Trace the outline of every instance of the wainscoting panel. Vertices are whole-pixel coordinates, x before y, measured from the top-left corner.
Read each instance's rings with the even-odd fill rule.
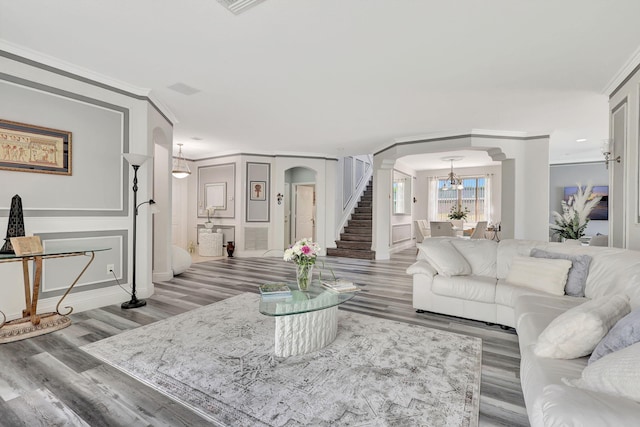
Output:
[[[411,232],[411,223],[407,223],[405,224],[397,224],[392,226],[392,240],[391,238],[393,244],[412,239]]]
[[[42,238],[44,248],[57,250],[88,248],[94,249],[101,248],[107,248],[108,250],[97,252],[93,261],[74,288],[72,292],[80,292],[102,288],[117,284],[114,275],[122,282],[126,282],[128,277],[127,268],[127,230],[110,230],[106,231],[70,232],[36,234]],[[89,261],[89,256],[77,256],[44,260],[41,288],[41,298],[61,296]],[[107,272],[107,267],[111,263],[114,267],[114,274]]]
[[[268,228],[264,227],[247,227],[244,229],[245,241],[245,250],[265,250],[265,251],[269,249],[268,240]]]

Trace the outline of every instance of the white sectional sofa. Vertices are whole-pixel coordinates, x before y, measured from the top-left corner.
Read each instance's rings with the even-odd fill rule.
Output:
[[[428,311],[489,322],[517,328],[521,353],[521,382],[529,418],[533,426],[640,426],[640,400],[568,385],[573,380],[579,381],[588,361],[588,356],[571,359],[556,359],[537,356],[535,351],[540,335],[555,318],[571,309],[591,300],[600,301],[618,293],[629,299],[627,312],[640,307],[640,252],[606,247],[590,247],[560,243],[518,240],[504,240],[498,243],[490,240],[468,240],[452,238],[429,238],[420,243],[416,262],[406,270],[413,275],[413,304],[417,311]],[[545,267],[526,270],[533,249],[547,251],[542,257],[582,256],[580,262],[588,260],[583,272],[584,296],[564,296],[564,290],[558,292],[557,275],[551,272],[558,265],[566,266],[566,261],[534,261],[534,265]],[[531,283],[531,287],[511,283],[520,280]],[[637,361],[637,371],[632,374],[640,373],[640,355]],[[543,291],[551,283],[550,288],[555,294]],[[522,271],[529,272],[528,277],[523,277]],[[577,265],[575,258],[569,265]],[[640,343],[630,346],[640,348]]]

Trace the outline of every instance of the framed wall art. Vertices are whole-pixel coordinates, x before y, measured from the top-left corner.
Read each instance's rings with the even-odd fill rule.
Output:
[[[71,175],[71,144],[72,136],[71,132],[4,120],[0,120],[0,169],[15,171]]]
[[[250,181],[250,200],[255,201],[262,201],[266,200],[266,181]]]
[[[269,222],[270,218],[269,196],[270,192],[270,182],[271,178],[270,171],[270,163],[247,162],[246,166],[247,170],[247,176],[246,180],[247,184],[246,222]]]

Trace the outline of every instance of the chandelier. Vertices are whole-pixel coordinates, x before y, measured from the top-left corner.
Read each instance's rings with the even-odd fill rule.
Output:
[[[456,157],[448,157],[441,159],[444,161],[451,161],[451,168],[444,186],[443,186],[442,190],[446,191],[451,190],[461,190],[464,188],[462,180],[459,176],[454,173],[453,166],[453,161],[458,161],[463,159],[463,157],[458,156]]]
[[[182,152],[182,143],[178,143],[179,149],[178,157],[174,159],[172,171],[172,174],[174,177],[179,179],[184,178],[191,174],[191,172],[186,161]]]

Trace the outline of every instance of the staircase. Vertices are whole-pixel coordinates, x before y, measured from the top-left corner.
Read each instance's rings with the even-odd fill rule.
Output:
[[[372,242],[372,209],[373,187],[372,179],[370,180],[362,196],[351,217],[340,236],[340,240],[336,241],[337,248],[327,248],[327,256],[334,256],[372,260],[375,259],[375,252],[371,250]]]

